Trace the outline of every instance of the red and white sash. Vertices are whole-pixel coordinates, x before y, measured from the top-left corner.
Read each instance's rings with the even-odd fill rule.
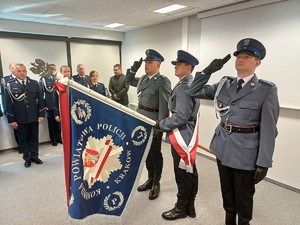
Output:
[[[183,169],[190,173],[193,173],[193,167],[195,163],[196,153],[198,145],[199,133],[199,122],[200,124],[199,118],[200,114],[200,110],[198,110],[195,129],[194,130],[191,140],[188,146],[186,144],[180,132],[177,128],[173,130],[169,131],[169,138],[172,145],[178,154],[180,155],[181,159],[179,163],[179,168]]]

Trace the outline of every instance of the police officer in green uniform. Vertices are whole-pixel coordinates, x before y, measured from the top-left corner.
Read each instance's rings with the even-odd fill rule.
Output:
[[[145,72],[146,74],[139,78],[135,77],[136,73],[142,64],[142,57],[139,61],[135,61],[131,69],[127,70],[125,82],[137,88],[138,100],[138,105],[137,112],[138,112],[154,120],[161,120],[168,117],[168,103],[171,92],[171,81],[165,76],[160,74],[159,70],[161,64],[164,60],[163,56],[155,50],[150,49],[146,50],[145,67]],[[155,129],[152,142],[149,153],[146,160],[146,167],[148,171],[148,180],[143,184],[138,187],[138,191],[145,191],[150,189],[149,198],[151,200],[156,199],[160,192],[160,182],[163,165],[163,157],[161,151],[162,132],[156,129]]]
[[[226,213],[225,220],[226,225],[236,225],[236,216],[238,216],[238,225],[249,225],[252,218],[253,204],[253,198],[255,191],[255,185],[263,179],[266,175],[268,170],[272,165],[272,160],[275,144],[275,139],[277,135],[277,123],[280,109],[278,99],[277,88],[275,84],[265,80],[259,79],[255,73],[255,69],[260,65],[266,54],[266,49],[262,43],[252,38],[245,38],[238,42],[237,49],[233,54],[236,58],[235,62],[235,66],[237,73],[237,77],[223,77],[218,83],[211,85],[206,85],[212,73],[222,68],[223,64],[229,59],[216,59],[206,68],[200,73],[197,73],[190,89],[190,95],[197,98],[214,100],[215,109],[220,116],[220,123],[216,128],[211,143],[210,148],[216,156],[220,179],[221,189],[223,201],[223,206]]]

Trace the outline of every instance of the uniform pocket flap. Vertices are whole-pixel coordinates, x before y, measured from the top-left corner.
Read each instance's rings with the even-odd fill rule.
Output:
[[[259,108],[259,104],[258,102],[250,101],[241,101],[239,105],[241,109],[242,108],[251,109],[257,110]]]

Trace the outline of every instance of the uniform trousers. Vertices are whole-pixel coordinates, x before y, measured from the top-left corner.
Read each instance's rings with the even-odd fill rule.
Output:
[[[217,163],[219,172],[221,188],[222,195],[223,201],[223,206],[226,212],[232,214],[238,214],[239,224],[247,224],[251,221],[252,217],[253,207],[253,198],[255,191],[255,186],[253,181],[254,171],[242,170],[232,168],[222,165],[220,160],[217,158]]]
[[[32,123],[22,124],[18,124],[18,130],[17,135],[18,133],[19,147],[20,150],[23,154],[23,158],[25,161],[29,161],[29,160],[34,158],[38,158],[38,140],[39,128],[39,124],[38,122],[34,122]]]
[[[55,118],[53,110],[48,110],[47,113],[48,128],[49,132],[50,139],[53,143],[53,141],[57,141],[61,140],[61,132],[60,123],[55,120]]]
[[[181,204],[182,207],[186,207],[189,202],[193,202],[198,191],[198,174],[196,166],[196,161],[193,168],[193,173],[190,173],[185,170],[178,167],[181,159],[180,155],[175,150],[172,145],[171,147],[171,151],[173,159],[173,164],[174,168],[175,178],[178,190],[177,196],[177,206],[181,207],[178,204]]]
[[[149,179],[155,181],[153,182],[158,182],[160,179],[162,171],[163,165],[163,157],[161,151],[161,147],[162,137],[163,133],[155,129],[154,128],[154,132],[152,141],[150,149],[148,155],[146,159],[146,167],[148,171],[148,177]]]

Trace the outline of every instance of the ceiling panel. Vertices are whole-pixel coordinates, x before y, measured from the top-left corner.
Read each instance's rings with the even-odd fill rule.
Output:
[[[196,14],[208,10],[221,8],[228,5],[253,2],[256,4],[266,4],[273,1],[277,2],[281,0],[48,0],[44,1],[38,0],[0,0],[0,19],[6,19],[37,22],[41,23],[82,27],[104,30],[114,30],[123,32],[176,19]],[[182,4],[188,7],[171,13],[165,14],[154,13],[153,11],[160,8],[171,5],[172,4]],[[125,24],[123,26],[113,29],[103,27],[114,22]]]

